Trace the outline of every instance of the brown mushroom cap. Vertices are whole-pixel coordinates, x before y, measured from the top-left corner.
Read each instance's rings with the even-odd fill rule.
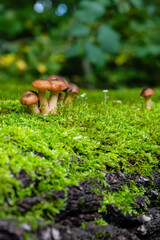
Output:
[[[78,86],[77,85],[73,83],[69,83],[69,87],[64,91],[68,94],[79,94],[80,90]]]
[[[55,75],[51,75],[50,77],[46,79],[47,80],[41,79],[35,80],[32,84],[33,87],[39,90],[44,91],[46,90],[58,92],[64,91],[68,86],[68,82],[67,85],[59,76]]]
[[[24,92],[23,96],[27,95],[28,94],[33,94],[33,93],[37,95],[38,97],[38,93],[34,91],[30,90],[29,90],[25,92]]]
[[[154,95],[154,91],[150,88],[144,88],[141,93],[140,95],[144,98],[150,97],[150,96]]]
[[[69,85],[68,81],[62,76],[56,75],[52,75],[48,77],[47,80],[52,81],[63,81],[66,85],[67,87],[66,88],[70,87],[69,86]],[[60,90],[63,91],[65,90]]]
[[[59,76],[61,80],[63,80],[68,87],[69,87],[69,82],[66,80],[67,79],[62,76]]]
[[[30,93],[26,94],[21,98],[20,103],[23,105],[31,105],[38,102],[39,99],[37,94],[33,93]]]
[[[61,80],[61,77],[57,75],[53,74],[51,75],[46,79],[49,80]]]
[[[58,92],[65,91],[63,90],[67,89],[68,85],[66,85],[66,84],[63,80],[55,79],[56,80],[51,80],[49,81],[50,85],[50,88],[49,86],[48,90]]]
[[[32,86],[37,89],[43,91],[48,90],[48,89],[50,86],[49,81],[47,81],[44,79],[39,79],[35,80],[33,83],[32,81]]]

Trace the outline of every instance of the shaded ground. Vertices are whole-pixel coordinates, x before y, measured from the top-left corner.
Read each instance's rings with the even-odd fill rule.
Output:
[[[30,235],[29,239],[46,240],[77,240],[82,239],[86,240],[103,239],[108,240],[112,239],[117,240],[136,240],[140,239],[145,240],[160,240],[160,206],[158,206],[158,202],[160,190],[160,171],[153,174],[153,179],[139,175],[138,173],[135,173],[130,176],[127,174],[123,174],[119,172],[111,173],[106,173],[106,180],[109,184],[106,188],[94,179],[91,180],[91,182],[85,181],[80,182],[79,186],[70,186],[68,189],[68,198],[65,210],[61,211],[55,218],[55,223],[43,226],[39,226],[37,230],[33,231],[30,225],[18,223],[16,220],[0,220],[0,240],[23,240],[26,232]],[[98,209],[100,206],[100,202],[102,199],[102,194],[96,195],[93,190],[93,186],[94,184],[98,185],[100,189],[111,189],[112,191],[116,191],[124,184],[129,186],[131,180],[134,180],[138,186],[143,186],[148,187],[154,184],[154,191],[149,189],[146,193],[146,196],[139,196],[136,200],[137,208],[143,209],[147,205],[148,210],[142,215],[130,214],[123,215],[116,206],[110,204],[106,205],[107,212],[103,213],[98,213]],[[64,198],[64,191],[51,191],[43,194],[43,195],[30,198],[26,198],[22,201],[18,201],[19,210],[23,215],[36,204],[47,198],[53,199]],[[32,182],[28,175],[23,170],[19,174],[19,178],[22,182],[23,187],[28,186]],[[95,218],[99,219],[103,218],[109,224],[105,226],[96,225]],[[151,202],[147,203],[146,201],[147,196]],[[82,223],[85,223],[85,227],[82,230]]]

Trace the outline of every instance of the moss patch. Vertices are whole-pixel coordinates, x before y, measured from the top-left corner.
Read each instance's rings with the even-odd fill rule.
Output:
[[[101,91],[84,91],[87,93],[85,98],[79,97],[74,108],[59,108],[57,116],[49,116],[27,114],[24,106],[20,105],[19,100],[24,90],[31,89],[26,86],[20,86],[16,88],[12,85],[6,92],[2,91],[7,86],[2,86],[0,105],[0,194],[0,218],[10,218],[14,217],[26,222],[35,222],[39,220],[51,221],[56,213],[64,206],[65,200],[58,200],[52,201],[49,199],[34,206],[33,209],[22,216],[19,211],[17,205],[17,200],[22,200],[26,197],[32,197],[37,195],[41,195],[50,190],[67,190],[67,186],[74,184],[77,185],[79,181],[92,178],[96,178],[104,184],[106,184],[104,179],[106,171],[114,172],[119,171],[130,174],[134,172],[138,172],[145,176],[149,176],[151,172],[159,170],[160,148],[160,126],[159,122],[160,112],[159,96],[155,94],[153,105],[153,109],[149,111],[144,109],[143,99],[139,97],[140,90],[124,90],[120,92],[112,91],[108,91],[109,98],[104,106],[104,93]],[[118,194],[109,192],[103,192],[105,203],[113,203],[119,207],[122,211],[134,212],[134,196],[143,195],[145,190],[138,187],[133,184],[129,187],[125,186],[120,189]],[[19,177],[19,173],[23,170],[31,180],[31,184],[24,187]],[[126,195],[129,200],[126,202]]]

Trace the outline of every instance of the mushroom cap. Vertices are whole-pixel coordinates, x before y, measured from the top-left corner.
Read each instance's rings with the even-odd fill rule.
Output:
[[[69,82],[66,80],[67,79],[62,76],[59,76],[61,80],[63,80],[64,81],[66,85],[68,85],[69,88]]]
[[[48,90],[52,91],[59,92],[63,91],[68,88],[68,83],[66,86],[66,84],[63,80],[59,79],[54,79],[56,80],[48,80],[50,85],[50,86]]]
[[[38,97],[38,93],[34,91],[30,90],[29,90],[25,92],[24,92],[23,96],[27,95],[28,94],[33,94],[33,93],[37,95]]]
[[[49,80],[61,80],[61,77],[57,75],[53,74],[51,75],[46,79]]]
[[[64,100],[64,97],[62,93],[59,93],[58,100]]]
[[[68,82],[63,76],[57,75],[52,75],[48,77],[47,80],[56,80],[59,81],[57,80],[62,81],[68,86],[66,87],[69,87],[69,83]],[[63,91],[63,90],[62,89],[62,91]]]
[[[150,96],[154,95],[154,91],[150,88],[144,88],[141,93],[140,95],[144,98],[150,97]]]
[[[69,83],[69,87],[64,91],[68,94],[79,94],[80,90],[78,86],[77,85],[73,83]]]
[[[31,93],[30,93],[23,95],[23,96],[20,101],[21,104],[24,105],[31,105],[38,102],[39,99],[37,94],[33,92]]]
[[[32,87],[33,87],[39,90],[43,91],[48,90],[48,89],[50,86],[49,81],[47,81],[44,79],[38,79],[33,82],[32,83]]]
[[[32,84],[33,87],[39,90],[44,91],[46,90],[58,92],[64,91],[68,86],[68,82],[66,83],[57,75],[51,75],[51,76],[44,80],[45,79],[41,79],[35,80]]]

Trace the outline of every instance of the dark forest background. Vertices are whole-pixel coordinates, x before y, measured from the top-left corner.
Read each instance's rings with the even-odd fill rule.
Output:
[[[127,87],[158,86],[160,81],[160,9],[159,0],[78,0],[63,0],[63,2],[52,0],[23,1],[17,0],[0,0],[0,82],[14,82],[29,83],[38,78],[45,78],[52,74],[59,74],[82,87],[95,88],[116,88]]]

